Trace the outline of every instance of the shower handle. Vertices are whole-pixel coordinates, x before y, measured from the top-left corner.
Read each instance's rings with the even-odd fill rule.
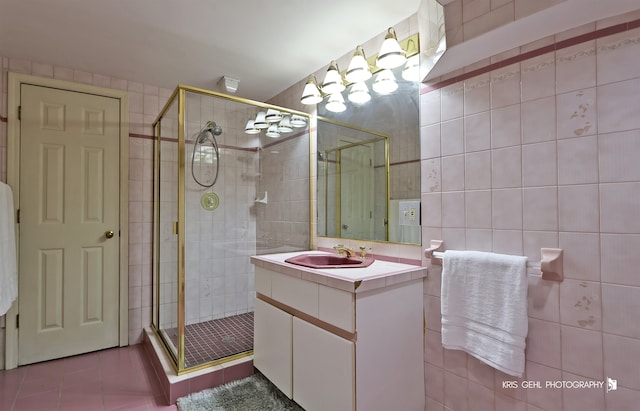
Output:
[[[113,230],[109,230],[104,233],[104,234],[107,239],[109,239],[113,238],[114,235],[114,231]]]

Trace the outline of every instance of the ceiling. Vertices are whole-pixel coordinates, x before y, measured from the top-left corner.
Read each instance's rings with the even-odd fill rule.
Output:
[[[357,44],[365,42],[417,12],[421,0],[281,0],[277,1],[243,0],[58,0],[0,0],[0,55],[61,66],[172,89],[177,83],[214,90],[219,79],[224,75],[240,80],[237,96],[262,101],[267,100],[336,59],[353,50]]]

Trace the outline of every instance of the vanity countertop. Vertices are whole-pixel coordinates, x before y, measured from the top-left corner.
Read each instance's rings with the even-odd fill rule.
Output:
[[[302,254],[328,254],[323,251],[299,251],[286,253],[252,256],[251,261],[256,267],[260,267],[294,277],[350,292],[357,293],[390,286],[395,284],[427,277],[427,268],[425,267],[381,260],[376,259],[370,266],[361,268],[343,268],[321,269],[310,268],[285,262],[286,259]]]

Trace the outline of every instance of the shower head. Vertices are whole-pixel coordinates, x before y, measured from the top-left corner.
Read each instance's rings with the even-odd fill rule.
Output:
[[[222,133],[222,128],[213,121],[208,121],[205,127],[205,130],[209,131],[215,136],[221,135]]]

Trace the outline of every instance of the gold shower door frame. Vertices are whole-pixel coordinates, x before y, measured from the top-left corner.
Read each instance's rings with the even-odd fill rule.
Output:
[[[152,301],[153,307],[151,327],[162,342],[163,348],[172,360],[172,365],[178,375],[196,371],[209,367],[253,355],[253,350],[229,356],[213,361],[190,367],[185,367],[185,214],[185,157],[186,145],[185,126],[186,96],[187,92],[225,99],[247,104],[266,109],[270,108],[306,117],[310,135],[309,142],[310,146],[309,150],[310,156],[313,151],[311,117],[308,113],[301,112],[287,108],[184,85],[178,85],[153,123],[154,139],[154,221],[153,261],[155,279]],[[178,189],[177,220],[173,224],[173,234],[177,236],[177,266],[178,310],[177,321],[178,343],[175,352],[168,347],[172,344],[161,330],[160,323],[160,209],[160,192],[162,188],[160,183],[161,145],[162,136],[161,122],[177,100],[178,106]],[[310,206],[310,226],[312,223],[313,211]],[[310,181],[313,169],[310,164]],[[312,238],[310,229],[310,244],[312,247]]]

